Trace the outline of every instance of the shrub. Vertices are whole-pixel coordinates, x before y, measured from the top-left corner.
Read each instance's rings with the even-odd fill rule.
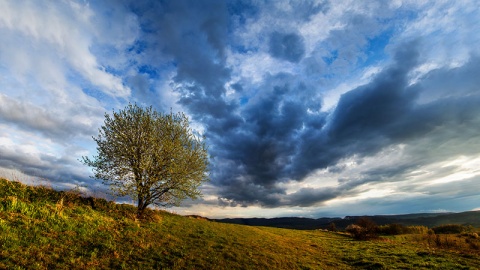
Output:
[[[425,226],[409,226],[407,227],[406,228],[406,232],[404,233],[415,234],[427,234],[429,230],[429,228]]]
[[[328,229],[327,227],[328,231],[336,232],[337,231],[336,224],[333,222],[331,222],[328,227]]]
[[[446,225],[442,225],[435,227],[432,228],[432,229],[435,233],[436,234],[451,234],[462,233],[467,231],[467,227],[463,226],[464,225],[452,224],[448,224]]]
[[[364,217],[359,219],[356,224],[352,224],[347,227],[346,231],[352,235],[352,237],[358,240],[368,240],[376,238],[378,235],[378,226],[370,219]]]
[[[404,234],[408,232],[408,228],[400,224],[388,224],[386,225],[380,226],[378,227],[378,231],[380,234],[391,235],[397,235]]]
[[[461,234],[461,236],[465,236],[465,237],[474,239],[478,239],[480,238],[478,234],[473,232],[465,232]]]
[[[351,224],[346,227],[346,231],[352,235],[355,239],[359,239],[364,233],[364,229],[361,227],[355,224]]]
[[[410,234],[427,234],[429,230],[429,228],[425,226],[405,226],[401,224],[388,224],[386,225],[378,226],[378,233],[386,235],[391,235]],[[432,234],[434,233],[432,230]]]

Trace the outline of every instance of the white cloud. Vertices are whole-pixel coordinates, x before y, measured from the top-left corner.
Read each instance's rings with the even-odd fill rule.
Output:
[[[436,66],[438,67],[454,65],[459,66],[466,62],[472,54],[478,54],[480,51],[478,46],[473,45],[480,43],[480,37],[477,33],[477,30],[480,25],[478,18],[480,14],[480,8],[476,1],[464,0],[466,1],[436,1],[419,4],[414,1],[406,5],[418,9],[417,18],[405,25],[404,29],[393,41],[398,42],[405,40],[421,38],[422,49],[421,54],[422,60],[426,66]]]
[[[461,156],[453,159],[430,165],[432,172],[436,168],[454,168],[447,175],[443,176],[432,177],[427,186],[444,184],[459,181],[463,181],[472,178],[476,176],[480,176],[480,158],[476,157],[468,156]]]
[[[103,118],[105,100],[85,93],[85,87],[97,87],[106,94],[116,97],[127,97],[130,90],[123,85],[121,78],[106,71],[91,50],[93,44],[103,33],[96,30],[92,20],[93,12],[86,4],[66,1],[57,3],[33,1],[1,1],[0,6],[0,34],[2,38],[0,46],[0,125],[3,131],[0,136],[2,142],[0,166],[6,169],[15,167],[19,170],[32,176],[47,177],[59,181],[69,181],[88,178],[88,169],[80,164],[77,159],[94,149],[91,137],[96,131]],[[127,41],[114,42],[115,46]]]
[[[123,85],[121,78],[106,72],[95,56],[90,52],[93,37],[90,30],[96,27],[90,24],[90,17],[92,12],[87,5],[81,5],[71,2],[64,2],[58,5],[54,5],[47,2],[25,1],[7,1],[2,3],[0,10],[0,31],[9,37],[7,40],[14,43],[9,46],[1,45],[0,59],[5,63],[15,63],[18,72],[36,73],[40,63],[49,63],[51,59],[45,59],[43,55],[50,55],[56,63],[65,61],[72,69],[79,73],[88,81],[109,95],[121,97],[127,97],[130,93],[130,89]],[[69,66],[62,66],[60,70],[64,70]]]
[[[243,78],[248,79],[250,83],[254,84],[258,84],[263,82],[266,74],[274,74],[283,72],[290,73],[295,72],[296,66],[289,62],[276,60],[266,53],[252,53],[242,54],[238,53],[236,54],[230,54],[228,60],[228,65],[235,69],[237,78]]]

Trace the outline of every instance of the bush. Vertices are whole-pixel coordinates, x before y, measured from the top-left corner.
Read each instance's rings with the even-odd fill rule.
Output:
[[[388,225],[383,225],[378,227],[378,233],[385,235],[391,235],[410,234],[427,234],[429,230],[429,228],[425,226],[405,226],[401,224],[386,224]],[[434,233],[433,230],[432,233]]]
[[[336,232],[337,231],[336,224],[333,222],[331,222],[328,227],[328,229],[327,227],[328,231]]]
[[[386,225],[380,226],[378,227],[378,231],[380,234],[391,235],[397,235],[404,234],[408,232],[408,228],[400,224],[388,224]]]
[[[467,227],[463,226],[464,225],[452,224],[448,224],[446,225],[442,225],[435,227],[432,228],[432,229],[435,233],[436,234],[453,234],[462,233],[467,231]]]
[[[473,239],[480,239],[480,237],[477,233],[473,232],[465,232],[460,235],[462,236]]]
[[[346,231],[352,235],[352,237],[358,240],[368,240],[372,239],[377,238],[378,234],[378,226],[371,220],[367,218],[360,218],[357,222],[356,224],[352,224],[347,227]]]
[[[407,227],[406,228],[406,232],[404,233],[413,234],[427,234],[429,230],[429,228],[425,226],[409,226]]]
[[[355,239],[360,239],[361,237],[364,233],[364,229],[361,227],[355,224],[351,224],[346,227],[346,231],[352,235]]]

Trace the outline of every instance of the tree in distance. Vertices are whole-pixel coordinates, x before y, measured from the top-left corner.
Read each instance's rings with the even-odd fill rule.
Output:
[[[204,138],[195,135],[189,127],[188,118],[182,113],[173,113],[165,114],[159,113],[150,107],[145,108],[130,104],[126,108],[117,112],[114,111],[112,116],[106,113],[104,125],[100,127],[98,137],[92,137],[97,144],[98,155],[91,158],[83,156],[83,163],[93,168],[95,178],[102,180],[104,184],[109,185],[114,195],[123,196],[128,196],[137,201],[137,213],[140,218],[144,211],[149,205],[166,206],[179,205],[181,201],[187,198],[195,199],[202,195],[198,188],[204,182],[208,181],[208,156]]]

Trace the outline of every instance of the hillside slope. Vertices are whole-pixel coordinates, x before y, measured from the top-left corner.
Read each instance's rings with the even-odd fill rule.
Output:
[[[215,221],[223,223],[237,224],[255,226],[263,226],[294,229],[305,230],[310,230],[329,227],[330,223],[335,223],[336,227],[340,229],[345,229],[348,225],[353,224],[359,219],[363,217],[367,217],[379,225],[392,224],[400,224],[408,226],[417,225],[431,227],[448,224],[470,225],[476,227],[480,227],[480,211],[469,211],[458,213],[428,213],[418,214],[396,215],[357,216],[350,216],[343,218],[321,218],[317,219],[293,217],[271,218],[240,218],[216,219]]]
[[[368,242],[354,241],[345,235],[319,231],[303,231],[262,227],[253,227],[213,222],[207,220],[185,217],[162,211],[149,211],[149,219],[141,222],[135,219],[135,208],[129,205],[120,205],[97,198],[84,198],[73,192],[59,192],[43,187],[30,187],[0,178],[0,269],[226,269],[343,269],[362,268],[367,269],[400,268],[404,269],[413,268],[475,269],[480,263],[478,256],[442,250],[434,250],[392,238]]]

